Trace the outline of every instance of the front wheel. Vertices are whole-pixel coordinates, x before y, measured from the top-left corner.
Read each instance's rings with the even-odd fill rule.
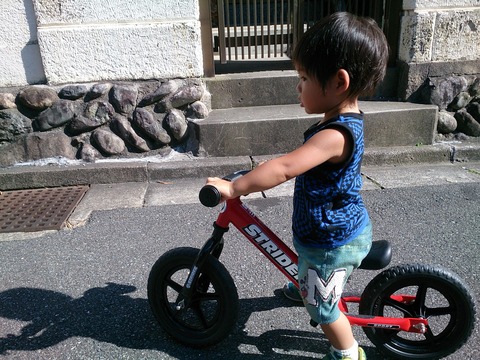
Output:
[[[198,249],[185,247],[173,249],[163,254],[153,266],[148,279],[148,300],[151,308],[158,322],[166,332],[178,341],[188,346],[195,347],[203,347],[213,345],[221,341],[229,334],[236,322],[238,313],[238,294],[232,278],[224,266],[214,257],[209,255],[201,269],[197,283],[192,286],[193,293],[187,307],[177,309],[177,305],[182,299],[181,291],[199,251]]]
[[[389,317],[415,317],[428,319],[427,331],[423,334],[410,333],[376,328],[367,328],[363,329],[370,341],[383,353],[398,359],[437,359],[453,353],[465,343],[473,331],[476,311],[475,306],[471,293],[461,279],[454,274],[442,268],[422,265],[402,265],[385,270],[374,278],[364,290],[359,308],[359,314]],[[410,295],[408,302],[395,300],[395,295]]]

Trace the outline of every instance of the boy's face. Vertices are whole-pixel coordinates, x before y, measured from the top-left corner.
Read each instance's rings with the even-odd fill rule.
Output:
[[[296,67],[299,77],[299,81],[297,85],[297,90],[299,94],[300,105],[304,107],[306,114],[325,114],[326,119],[330,118],[332,111],[336,111],[336,107],[338,104],[338,99],[336,93],[332,87],[333,85],[333,79],[328,81],[324,89],[322,85],[316,78],[308,74],[300,67]]]

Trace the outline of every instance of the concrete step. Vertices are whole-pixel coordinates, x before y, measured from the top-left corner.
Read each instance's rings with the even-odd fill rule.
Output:
[[[212,109],[224,109],[242,107],[274,105],[289,104],[298,103],[298,94],[296,90],[298,79],[297,72],[289,69],[284,71],[266,71],[247,73],[217,75],[213,78],[209,78],[205,79],[207,88],[211,95],[211,105]]]
[[[211,105],[212,109],[224,109],[242,107],[275,105],[298,104],[298,94],[296,88],[298,81],[298,73],[294,70],[277,70],[273,71],[260,71],[245,73],[234,73],[218,75],[212,78],[205,78],[207,88],[211,96]],[[398,69],[394,68],[388,68],[386,76],[383,82],[379,86],[374,97],[376,99],[397,99]]]
[[[323,116],[315,115],[306,115],[303,109],[298,105],[285,104],[284,105],[250,106],[213,109],[208,118],[195,123],[196,132],[201,146],[208,156],[222,157],[227,156],[245,156],[277,154],[289,152],[299,146],[303,140],[303,132],[312,124],[320,120]],[[401,102],[361,101],[360,108],[365,114],[365,141],[366,147],[387,147],[425,145],[433,144],[435,134],[438,108],[433,105],[424,105]]]

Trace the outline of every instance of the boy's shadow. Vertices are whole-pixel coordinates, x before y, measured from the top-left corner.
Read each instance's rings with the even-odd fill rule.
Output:
[[[76,336],[87,337],[129,348],[144,348],[148,339],[148,334],[154,332],[155,325],[145,299],[136,299],[126,295],[136,290],[135,286],[108,283],[104,288],[93,288],[86,291],[82,297],[76,298],[54,291],[34,288],[16,288],[0,293],[0,317],[28,322],[21,330],[19,334],[9,334],[5,337],[0,339],[0,353],[10,350],[34,350],[43,349],[56,344],[70,337]]]
[[[170,339],[160,327],[151,313],[147,299],[133,298],[127,295],[137,290],[134,286],[111,283],[107,283],[105,287],[93,288],[86,291],[82,297],[76,298],[54,291],[35,288],[15,288],[0,293],[0,317],[27,323],[17,334],[1,334],[0,341],[0,354],[6,354],[10,351],[32,351],[44,349],[57,344],[71,337],[83,337],[113,344],[125,348],[158,350],[180,358],[198,358],[200,353],[213,358],[236,355],[251,357],[271,357],[290,359],[289,351],[315,349],[322,352],[327,352],[328,343],[319,332],[312,329],[313,332],[285,330],[281,329],[267,331],[258,336],[251,336],[242,331],[252,313],[266,311],[281,307],[293,306],[277,293],[272,297],[240,299],[240,312],[237,326],[231,335],[220,344],[203,350],[194,350],[182,346]],[[239,349],[239,345],[250,345],[256,348],[260,354],[242,354]],[[287,353],[282,355],[272,352],[273,347],[278,346]]]

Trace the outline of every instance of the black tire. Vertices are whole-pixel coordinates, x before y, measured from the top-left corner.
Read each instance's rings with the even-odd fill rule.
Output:
[[[429,323],[425,334],[418,334],[375,328],[363,328],[364,332],[373,344],[384,354],[397,359],[435,359],[447,356],[461,347],[467,340],[473,331],[475,320],[475,303],[468,288],[458,276],[440,267],[434,267],[422,265],[402,265],[385,270],[374,278],[364,290],[359,307],[360,314],[378,316],[405,317],[418,317],[428,319]],[[415,295],[416,299],[408,303],[402,303],[389,298],[395,294]]]
[[[163,254],[153,266],[148,279],[148,299],[150,306],[157,321],[166,332],[179,342],[192,347],[204,347],[216,344],[225,338],[231,331],[236,322],[238,314],[238,294],[233,281],[227,270],[217,259],[210,255],[203,266],[199,280],[194,287],[193,299],[189,307],[176,311],[176,304],[193,263],[199,253],[198,249],[185,247],[173,249]]]

